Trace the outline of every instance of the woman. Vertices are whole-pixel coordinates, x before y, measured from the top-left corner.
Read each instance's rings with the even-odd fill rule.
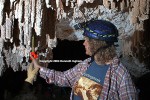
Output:
[[[33,60],[34,67],[39,68],[40,68],[40,76],[44,78],[47,82],[48,83],[53,83],[59,86],[68,86],[72,88],[72,92],[70,98],[72,100],[137,100],[137,95],[135,87],[132,81],[129,73],[126,68],[122,65],[117,57],[115,50],[115,46],[114,43],[117,42],[118,32],[117,28],[110,22],[103,20],[91,20],[84,25],[84,32],[85,40],[83,44],[85,46],[86,54],[92,57],[86,59],[82,62],[73,67],[73,68],[63,72],[61,72],[53,70],[40,66],[32,56],[33,55],[30,55]]]

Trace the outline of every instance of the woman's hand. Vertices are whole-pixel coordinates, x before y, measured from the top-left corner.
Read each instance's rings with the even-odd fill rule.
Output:
[[[35,80],[39,69],[38,67],[33,68],[33,61],[29,66],[27,70],[27,79],[26,77],[25,81],[30,83],[33,84],[34,78]]]
[[[38,63],[36,59],[30,54],[30,56],[32,60],[32,62],[35,68],[41,68],[41,67]]]

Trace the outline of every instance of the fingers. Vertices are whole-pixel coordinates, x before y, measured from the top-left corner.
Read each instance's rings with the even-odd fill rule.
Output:
[[[35,59],[32,55],[31,53],[30,56],[33,62],[34,59],[35,61]]]
[[[38,72],[39,68],[37,67],[33,67],[33,62],[31,63],[30,64],[27,71],[28,71],[28,73],[36,74]]]
[[[33,63],[30,63],[29,68],[28,66],[28,71],[32,71],[33,69]]]
[[[37,63],[37,62],[34,57],[30,54],[31,60],[32,58],[32,63],[33,63],[35,67]]]
[[[35,74],[38,72],[39,68],[36,68],[32,71],[34,75]]]
[[[40,68],[40,66],[35,58],[30,54],[30,56],[31,58],[35,68]]]

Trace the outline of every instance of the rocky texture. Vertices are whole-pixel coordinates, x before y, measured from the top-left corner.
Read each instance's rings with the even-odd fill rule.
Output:
[[[119,56],[124,58],[121,59],[129,69],[134,76],[138,77],[148,71],[145,66],[148,66],[150,61],[149,60],[150,56],[148,51],[150,47],[148,44],[150,44],[149,39],[150,35],[148,34],[149,30],[148,26],[150,23],[149,18],[149,14],[150,0],[1,0],[0,3],[0,63],[1,61],[0,70],[0,76],[4,70],[8,67],[12,67],[16,71],[20,69],[24,70],[28,64],[29,60],[29,53],[31,50],[31,37],[34,36],[35,38],[35,48],[39,54],[41,59],[52,59],[52,49],[57,46],[57,38],[70,40],[75,41],[83,39],[82,34],[82,30],[75,31],[73,26],[78,23],[84,22],[89,20],[93,18],[96,19],[103,19],[108,20],[115,24],[119,31],[119,46],[117,50]],[[132,67],[130,66],[135,65]]]

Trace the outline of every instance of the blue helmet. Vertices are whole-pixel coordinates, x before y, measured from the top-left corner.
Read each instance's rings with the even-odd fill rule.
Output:
[[[117,36],[118,38],[118,31],[115,25],[108,21],[104,20],[92,20],[88,22],[87,22],[84,28],[84,32],[83,35],[93,39],[98,39],[102,41],[107,41],[105,42],[113,43],[118,41]]]

